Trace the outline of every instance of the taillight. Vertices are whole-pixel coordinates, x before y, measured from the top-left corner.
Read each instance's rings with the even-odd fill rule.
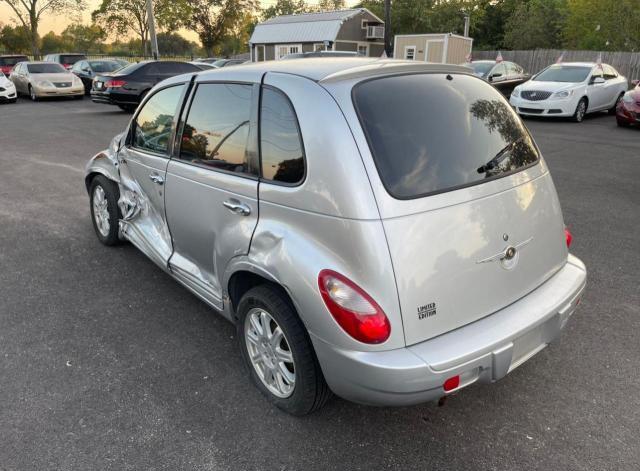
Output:
[[[388,339],[391,331],[391,327],[387,316],[378,304],[363,290],[353,282],[338,273],[331,270],[322,270],[318,277],[319,288],[323,299],[330,313],[341,327],[353,338],[364,343],[371,344],[381,343]]]
[[[566,226],[564,230],[565,234],[566,244],[568,248],[569,248],[572,242],[573,237],[570,231]]]
[[[119,88],[123,87],[127,83],[123,80],[108,80],[105,84],[105,88]]]

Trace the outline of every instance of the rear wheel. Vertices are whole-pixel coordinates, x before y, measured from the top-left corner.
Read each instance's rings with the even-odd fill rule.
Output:
[[[578,123],[582,122],[587,111],[588,103],[586,98],[582,98],[579,102],[577,106],[573,116],[573,120]]]
[[[126,112],[132,112],[135,110],[136,106],[134,105],[117,105],[120,109]]]
[[[293,415],[306,415],[322,407],[330,397],[331,393],[325,381],[308,334],[287,296],[276,286],[262,285],[250,289],[239,302],[237,312],[238,318],[237,325],[240,348],[251,377],[254,383],[267,399],[281,409]]]
[[[90,204],[92,220],[95,232],[101,243],[108,246],[119,244],[118,230],[119,212],[117,204],[119,197],[119,190],[116,183],[99,174],[92,180],[90,188]]]

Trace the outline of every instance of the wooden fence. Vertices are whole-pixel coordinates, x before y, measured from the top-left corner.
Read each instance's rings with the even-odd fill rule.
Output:
[[[522,66],[528,72],[532,74],[536,73],[549,65],[554,63],[564,51],[564,62],[577,62],[581,61],[590,62],[594,62],[598,60],[599,51],[582,51],[570,50],[566,51],[558,50],[539,49],[535,50],[501,51],[502,56],[504,60],[514,62]],[[611,65],[630,80],[640,79],[640,53],[626,52],[602,52],[602,62]],[[473,51],[473,60],[494,59],[498,56],[498,51]]]

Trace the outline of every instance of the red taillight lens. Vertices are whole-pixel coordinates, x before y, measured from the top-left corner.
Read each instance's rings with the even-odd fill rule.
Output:
[[[573,237],[570,231],[566,226],[564,230],[565,234],[566,244],[569,249],[573,239]]]
[[[105,84],[105,88],[120,88],[127,84],[126,83],[126,82],[122,80],[108,80]]]
[[[444,382],[443,387],[444,391],[447,392],[451,391],[459,387],[460,383],[460,376],[458,375],[453,377],[449,378]]]
[[[362,289],[344,276],[331,270],[322,270],[318,277],[319,288],[323,299],[330,313],[341,327],[353,338],[364,343],[373,344],[381,343],[387,340],[392,330],[387,316],[377,303]]]

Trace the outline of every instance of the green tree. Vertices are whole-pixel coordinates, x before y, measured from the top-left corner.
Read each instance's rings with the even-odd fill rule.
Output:
[[[258,12],[258,0],[182,0],[182,5],[179,9],[183,14],[182,24],[192,31],[196,32],[207,55],[213,55],[215,48],[221,45],[224,39],[233,34],[237,33],[247,13]]]
[[[165,55],[184,56],[192,55],[196,54],[199,48],[198,44],[188,40],[179,34],[170,32],[162,32],[157,34],[158,48],[161,54]]]
[[[330,11],[344,9],[346,5],[345,0],[319,0],[317,7],[318,11]]]
[[[564,38],[567,47],[579,49],[610,50],[617,50],[636,51],[640,50],[640,5],[638,0],[567,0],[567,13],[566,24],[564,28]]]
[[[13,27],[8,24],[0,29],[0,46],[1,48],[13,53],[28,53],[31,49],[31,38],[29,30],[24,26],[17,26]]]
[[[69,45],[69,49],[73,51],[103,53],[105,48],[104,43],[106,39],[107,35],[103,28],[95,24],[89,25],[84,25],[77,23],[68,26],[62,33],[65,42]]]
[[[265,20],[277,16],[297,14],[303,13],[309,11],[309,7],[304,0],[277,0],[276,3],[262,10],[262,18]]]
[[[29,36],[32,54],[36,57],[40,55],[39,42],[39,34],[38,30],[41,18],[45,15],[50,14],[54,15],[64,13],[67,15],[77,13],[85,8],[83,0],[0,0],[0,3],[4,2],[9,6],[17,20],[28,32]]]
[[[564,24],[564,13],[566,4],[565,0],[530,0],[529,2],[519,5],[515,10],[507,22],[504,38],[504,43],[507,48],[514,49],[557,48],[562,46],[562,31]]]

